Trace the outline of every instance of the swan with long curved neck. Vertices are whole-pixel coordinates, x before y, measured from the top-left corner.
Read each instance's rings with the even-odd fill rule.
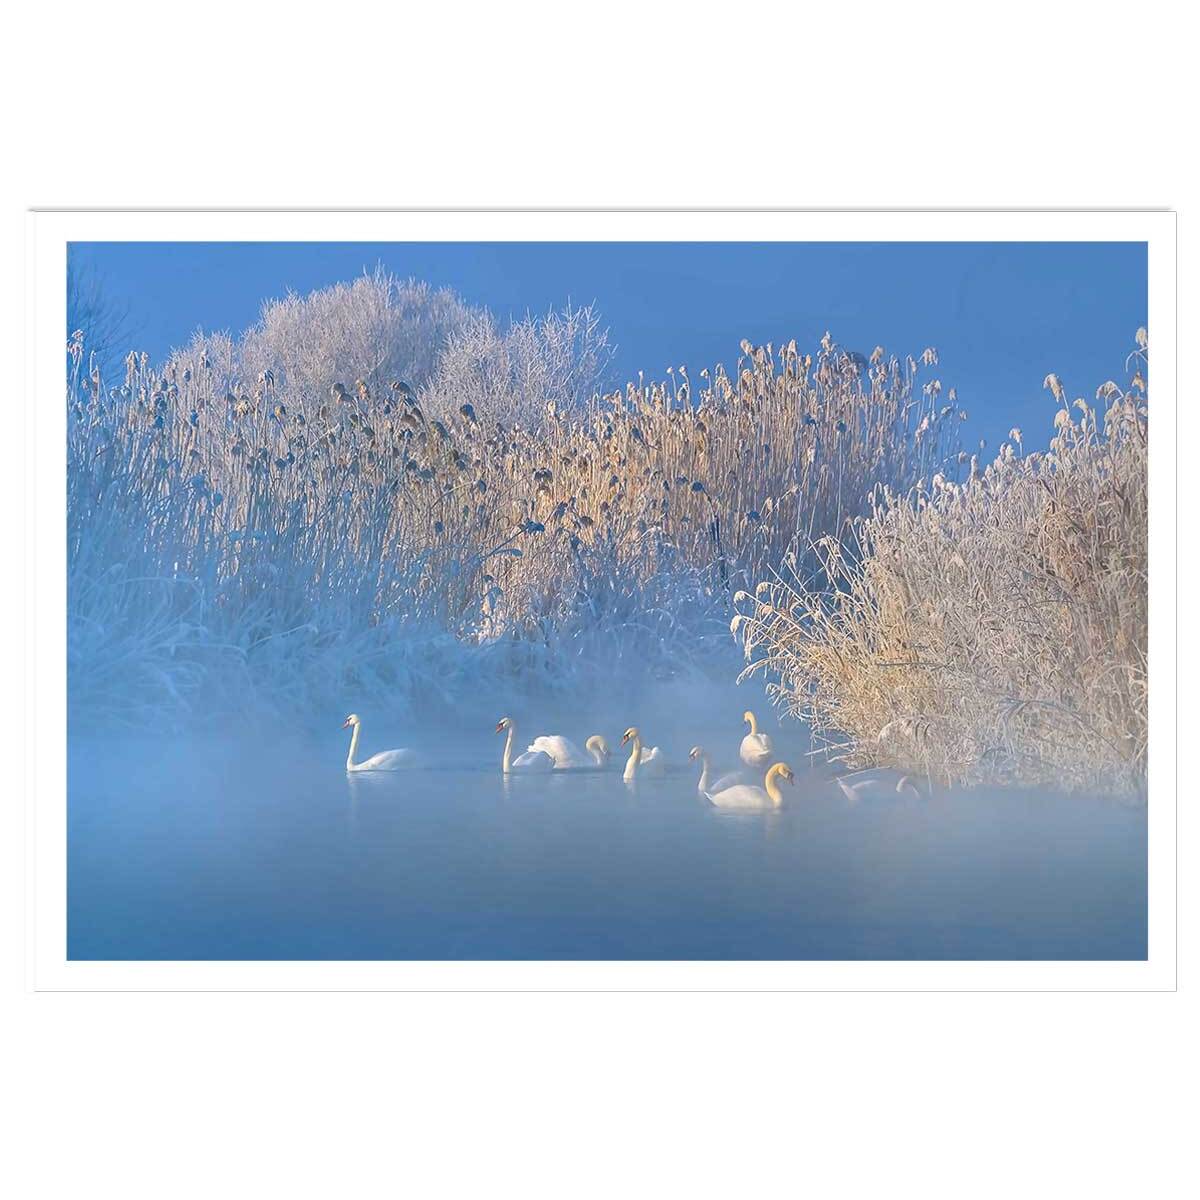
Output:
[[[355,760],[361,729],[361,720],[357,714],[351,713],[343,723],[342,728],[352,727],[351,740],[346,762],[346,772],[375,771],[390,771],[409,768],[417,765],[418,759],[415,753],[408,749],[397,749],[380,752],[359,764]]]
[[[624,770],[623,777],[626,782],[631,782],[642,776],[658,777],[665,773],[665,760],[658,747],[644,749],[639,730],[635,727],[629,727],[623,736],[621,746],[631,743],[631,751]]]
[[[921,800],[922,795],[909,776],[884,769],[869,768],[836,778],[836,782],[850,804],[856,804],[865,797],[882,796],[893,792],[900,795],[907,795]]]
[[[767,734],[759,732],[757,720],[753,712],[748,710],[743,713],[743,720],[750,725],[750,732],[743,738],[740,749],[740,757],[747,765],[761,768],[765,768],[773,755],[774,750],[772,740]]]
[[[541,751],[551,756],[556,770],[593,770],[605,768],[611,753],[606,740],[600,735],[593,735],[587,739],[584,751],[569,739],[559,735],[539,735],[529,746],[529,752]]]
[[[597,768],[603,769],[607,767],[612,753],[606,739],[601,735],[591,735],[585,744],[585,748],[595,761]]]
[[[693,761],[700,759],[702,766],[701,774],[698,781],[697,790],[703,794],[720,791],[738,785],[744,781],[741,772],[732,772],[715,779],[712,778],[712,766],[710,757],[703,747],[696,746],[689,752],[689,760]]]
[[[778,809],[782,804],[783,798],[778,784],[779,779],[794,784],[794,772],[786,763],[776,762],[766,773],[763,787],[741,785],[705,794],[715,807],[738,809]]]
[[[502,771],[505,775],[516,772],[541,772],[554,770],[554,759],[542,750],[529,750],[513,759],[512,750],[515,733],[515,721],[509,717],[503,717],[497,724],[496,733],[507,731],[507,736],[504,746],[502,761]]]

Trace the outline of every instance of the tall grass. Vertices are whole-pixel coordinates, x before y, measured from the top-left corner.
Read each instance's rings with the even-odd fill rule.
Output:
[[[830,753],[854,766],[891,765],[947,781],[1015,780],[1060,786],[1137,790],[1144,782],[1147,740],[1147,474],[1146,337],[1140,330],[1127,389],[1107,381],[1091,403],[1070,400],[1053,374],[1045,382],[1057,408],[1049,453],[1023,453],[1021,431],[1014,429],[993,464],[958,483],[936,473],[905,494],[877,487],[870,513],[854,523],[848,537],[824,537],[817,544],[824,570],[815,580],[792,558],[742,601],[733,626],[744,642],[750,673],[765,672],[777,700],[823,735]]]
[[[423,386],[375,373],[331,380],[328,372],[382,358],[385,343],[361,336],[347,358],[322,336],[319,356],[302,336],[276,338],[271,356],[256,357],[261,337],[202,339],[161,367],[130,354],[124,379],[110,386],[88,369],[86,346],[69,346],[68,549],[70,699],[75,717],[137,720],[148,704],[183,715],[269,704],[302,712],[341,694],[417,699],[491,682],[517,688],[576,685],[632,670],[660,674],[699,665],[725,651],[731,592],[769,569],[796,539],[840,530],[878,480],[900,485],[943,462],[955,441],[959,412],[922,373],[937,360],[849,356],[827,337],[814,355],[746,344],[733,372],[669,370],[667,380],[594,395],[586,390],[606,362],[607,341],[589,309],[500,330],[470,315],[445,333]],[[353,288],[286,317],[296,328],[336,329],[338,304],[366,304]]]

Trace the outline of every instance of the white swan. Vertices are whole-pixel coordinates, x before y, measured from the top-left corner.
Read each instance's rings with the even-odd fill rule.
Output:
[[[604,768],[611,752],[605,739],[600,735],[592,735],[585,744],[585,750],[580,750],[576,744],[561,735],[542,735],[534,739],[528,748],[530,752],[538,751],[548,754],[554,761],[554,768],[560,770],[586,770]]]
[[[612,753],[606,739],[601,735],[592,735],[585,744],[585,748],[595,759],[597,768],[602,769],[607,768]]]
[[[371,771],[391,771],[408,768],[418,765],[418,756],[410,749],[400,749],[383,751],[360,763],[354,761],[360,736],[361,722],[359,715],[351,713],[343,723],[342,728],[351,727],[353,730],[346,765],[347,772]]]
[[[530,750],[520,755],[516,759],[512,759],[512,749],[515,732],[515,723],[511,717],[503,717],[497,724],[496,733],[507,731],[508,735],[505,742],[502,761],[502,770],[505,775],[515,772],[541,772],[553,770],[555,761],[550,755],[540,750]]]
[[[689,752],[689,759],[693,761],[699,759],[702,764],[702,771],[698,782],[697,789],[700,793],[718,792],[735,786],[745,781],[741,772],[731,772],[714,780],[711,777],[712,767],[710,757],[702,747],[696,746]]]
[[[766,733],[759,733],[756,717],[753,712],[747,710],[743,715],[743,720],[749,724],[750,732],[743,738],[740,749],[740,758],[748,765],[765,769],[774,752],[772,740]]]
[[[792,784],[795,777],[791,768],[785,763],[777,762],[767,771],[763,787],[740,785],[706,794],[710,802],[716,807],[735,809],[774,809],[780,807],[783,799],[777,782],[780,778]]]
[[[658,747],[643,749],[640,733],[636,727],[629,727],[623,736],[621,746],[632,742],[631,752],[624,769],[623,777],[626,782],[632,782],[639,776],[659,777],[665,774],[665,759]]]
[[[851,804],[856,804],[865,797],[884,795],[893,792],[900,795],[910,795],[919,799],[923,796],[909,776],[895,772],[873,768],[869,768],[835,778],[838,786]]]

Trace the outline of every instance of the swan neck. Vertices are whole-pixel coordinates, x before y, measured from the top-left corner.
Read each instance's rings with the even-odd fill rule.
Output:
[[[758,725],[757,720],[753,712],[748,712],[748,718],[750,729],[749,736],[756,736],[758,733]]]
[[[708,754],[704,753],[700,756],[702,768],[698,786],[701,791],[707,791],[710,783],[711,760]]]
[[[510,772],[511,768],[511,756],[512,748],[515,732],[515,724],[510,722],[504,747],[502,763],[502,771],[506,774]]]
[[[360,732],[360,726],[357,722],[353,727],[346,765],[348,770],[354,769],[356,753]]]
[[[635,735],[632,740],[632,744],[629,761],[634,770],[640,763],[642,755],[642,743],[639,735]]]
[[[779,767],[777,763],[768,770],[765,780],[765,789],[773,804],[777,807],[782,805],[783,797],[778,784]]]

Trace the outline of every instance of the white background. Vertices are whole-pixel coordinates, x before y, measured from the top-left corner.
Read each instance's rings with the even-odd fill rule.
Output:
[[[22,391],[25,209],[31,205],[435,205],[1168,206],[1180,209],[1181,580],[1181,731],[1192,737],[1188,447],[1197,444],[1187,330],[1193,330],[1191,128],[1195,72],[1176,6],[1151,3],[1116,10],[1043,2],[1035,4],[839,6],[840,23],[794,6],[521,5],[255,10],[249,5],[46,7],[7,15],[3,87],[5,436],[11,451],[0,475],[9,578],[4,589],[6,780],[19,779],[29,757],[24,718],[31,706],[19,532],[29,520],[23,427],[33,406],[61,399]],[[1188,1146],[1195,1133],[1194,818],[1187,772],[1180,777],[1179,992],[1150,994],[61,994],[32,992],[26,941],[23,797],[7,796],[0,839],[3,1029],[0,1176],[20,1196],[688,1196],[772,1195],[1175,1196],[1195,1191]]]

